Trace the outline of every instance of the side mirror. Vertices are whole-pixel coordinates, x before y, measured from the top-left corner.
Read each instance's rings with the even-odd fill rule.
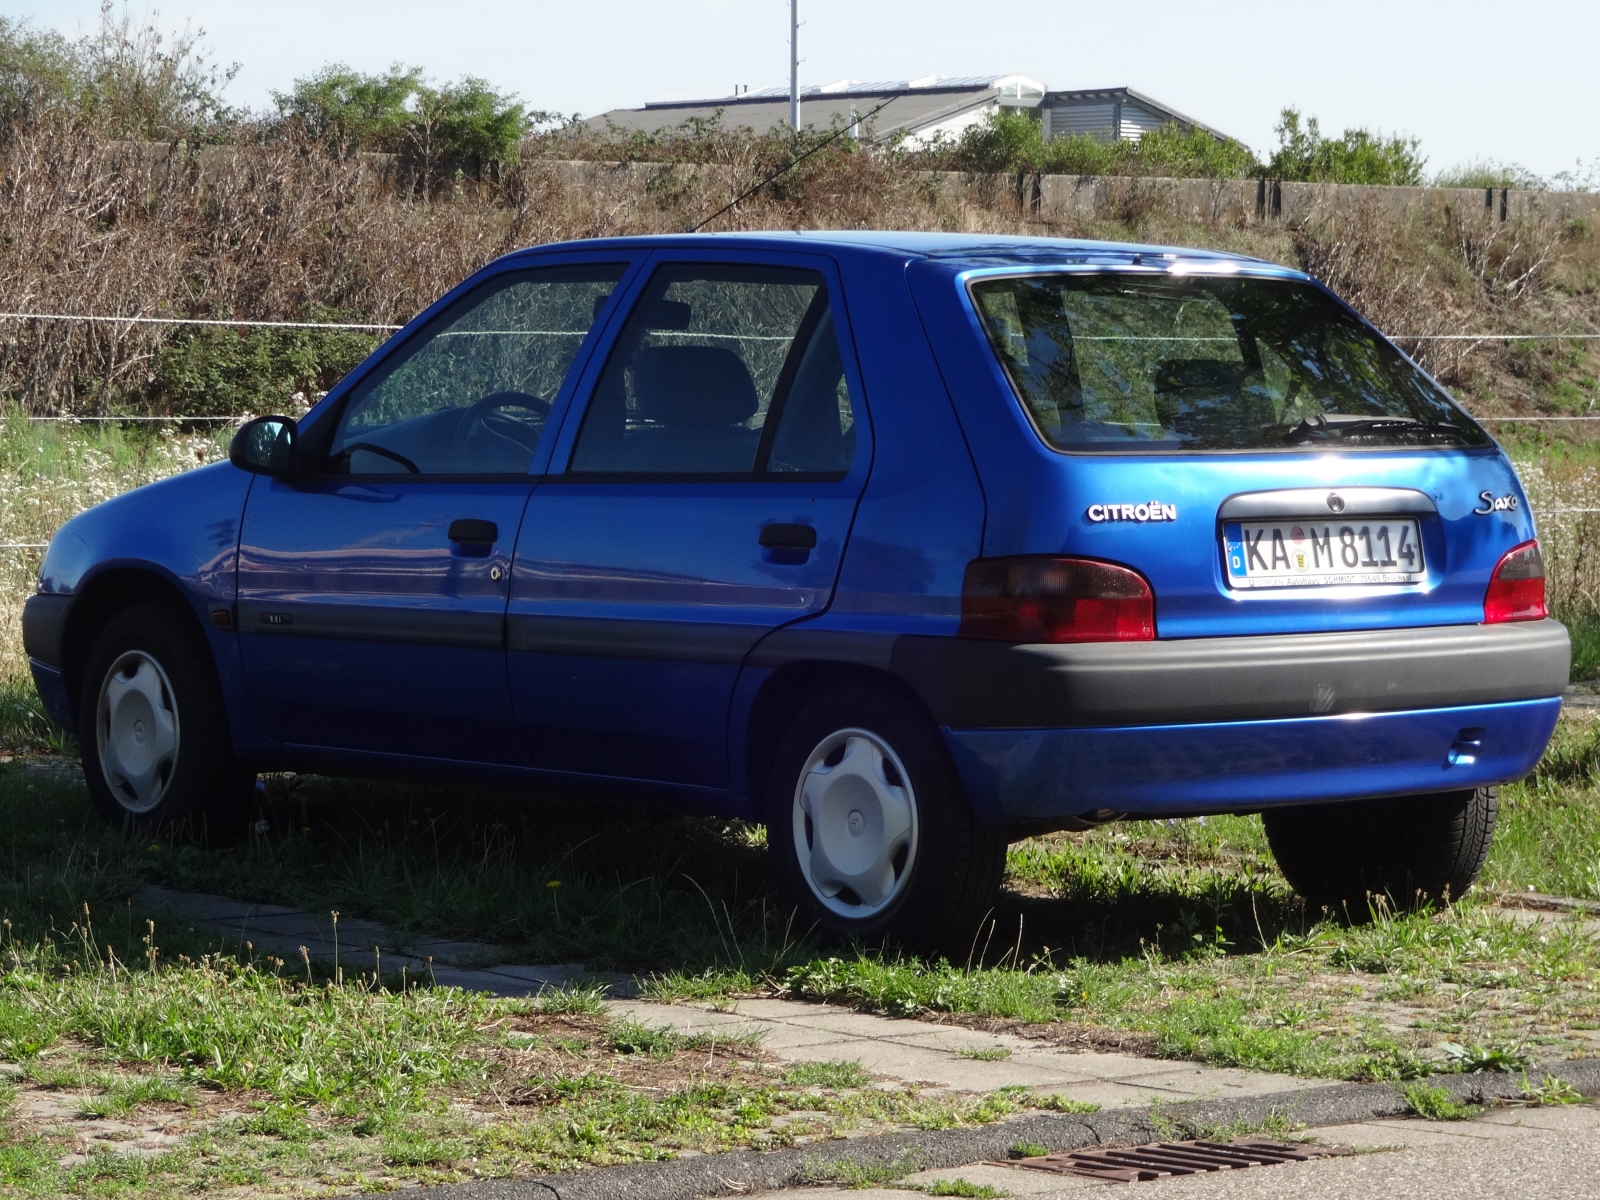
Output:
[[[230,446],[229,458],[233,465],[250,472],[272,476],[283,476],[291,473],[294,467],[297,426],[293,419],[282,416],[262,416],[248,421],[236,433]]]

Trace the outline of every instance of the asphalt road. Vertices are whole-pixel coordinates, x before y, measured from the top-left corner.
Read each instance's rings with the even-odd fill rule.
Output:
[[[1365,1152],[1351,1156],[1129,1185],[1114,1185],[1020,1169],[979,1164],[912,1175],[906,1182],[924,1184],[958,1178],[995,1187],[1020,1200],[1047,1200],[1054,1197],[1080,1199],[1087,1193],[1127,1186],[1128,1200],[1276,1200],[1289,1196],[1322,1200],[1512,1200],[1600,1200],[1600,1109],[1588,1104],[1560,1108],[1502,1109],[1471,1122],[1441,1123],[1413,1120],[1379,1121],[1315,1130],[1318,1141],[1355,1147]],[[790,1189],[767,1194],[776,1200],[906,1200],[907,1190],[842,1190]]]

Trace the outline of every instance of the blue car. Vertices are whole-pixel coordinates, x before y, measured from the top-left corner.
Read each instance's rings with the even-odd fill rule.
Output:
[[[1543,563],[1527,503],[1507,456],[1446,393],[1350,308],[1304,274],[1254,259],[1196,250],[1043,239],[897,232],[638,237],[545,246],[496,260],[417,317],[299,420],[262,416],[241,428],[227,462],[142,487],[76,516],[55,535],[24,618],[32,673],[54,719],[79,733],[89,791],[106,817],[133,827],[215,828],[243,818],[256,772],[286,770],[605,787],[639,799],[765,823],[775,884],[808,922],[836,935],[963,948],[999,886],[1008,841],[1127,818],[1258,812],[1287,879],[1312,903],[1366,912],[1369,895],[1442,900],[1470,886],[1490,846],[1497,785],[1528,773],[1552,735],[1569,669],[1568,635],[1546,612]]]

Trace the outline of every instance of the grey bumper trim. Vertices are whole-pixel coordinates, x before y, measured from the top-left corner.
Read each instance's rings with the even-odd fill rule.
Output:
[[[24,647],[28,657],[50,667],[60,669],[64,662],[64,638],[67,619],[75,595],[40,594],[30,596],[25,603],[22,620]]]
[[[1564,625],[1547,620],[1495,625],[1074,645],[1020,645],[953,638],[900,637],[893,652],[893,669],[920,693],[941,725],[960,728],[1018,728],[1177,724],[1450,707],[1560,696],[1567,684],[1571,646]]]

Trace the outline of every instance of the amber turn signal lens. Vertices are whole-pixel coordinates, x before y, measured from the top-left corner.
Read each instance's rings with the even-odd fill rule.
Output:
[[[1502,556],[1493,573],[1484,601],[1484,623],[1492,623],[1542,619],[1548,616],[1543,558],[1537,540],[1531,540],[1515,547]]]
[[[1152,640],[1155,636],[1153,593],[1144,577],[1129,568],[1088,559],[1036,556],[976,559],[966,569],[962,600],[960,636],[1030,643],[1061,643]]]

